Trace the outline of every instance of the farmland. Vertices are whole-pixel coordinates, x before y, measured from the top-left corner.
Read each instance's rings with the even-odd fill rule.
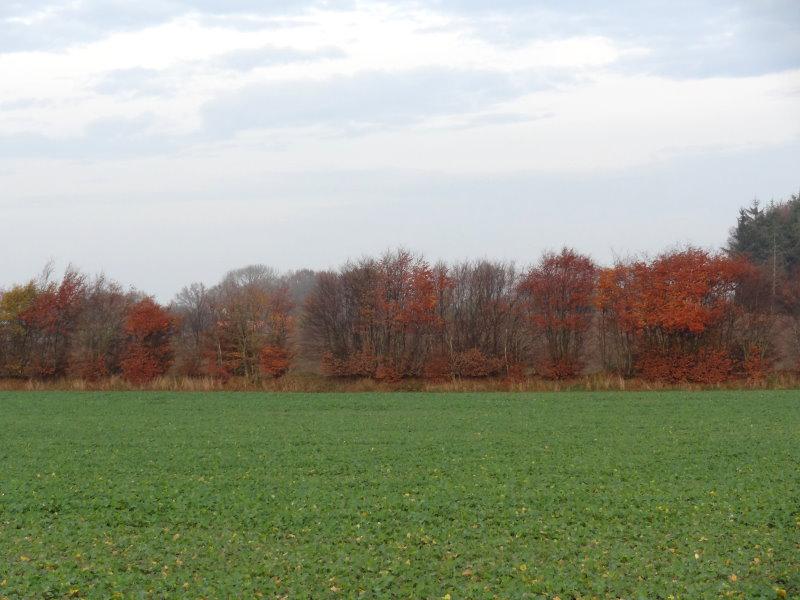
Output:
[[[357,597],[438,598],[753,598],[800,597],[800,392],[736,392],[707,392],[512,394],[325,394],[0,392],[0,598],[88,597],[295,598]]]

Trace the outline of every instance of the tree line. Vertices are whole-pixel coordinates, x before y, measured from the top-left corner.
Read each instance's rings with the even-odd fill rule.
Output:
[[[429,262],[422,256],[403,249],[346,263],[337,271],[280,273],[259,264],[230,272],[213,288],[197,283],[184,287],[166,307],[140,291],[126,289],[102,276],[90,277],[71,267],[59,278],[48,268],[38,277],[0,292],[0,377],[38,379],[78,378],[92,381],[118,375],[138,385],[163,375],[254,380],[281,377],[291,369],[319,372],[334,378],[372,378],[377,380],[542,377],[562,380],[597,371],[661,382],[717,383],[739,378],[758,379],[777,369],[800,369],[800,196],[790,200],[742,209],[726,248],[717,252],[691,247],[672,249],[651,258],[628,258],[606,268],[570,248],[544,253],[534,265],[522,270],[510,262],[483,260],[450,264]]]

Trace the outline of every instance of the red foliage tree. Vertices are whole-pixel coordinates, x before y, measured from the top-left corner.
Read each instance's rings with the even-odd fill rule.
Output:
[[[277,378],[282,377],[288,371],[291,364],[291,356],[288,350],[282,347],[269,345],[263,347],[260,352],[259,361],[260,372],[265,376],[273,378]]]
[[[594,294],[597,269],[590,257],[577,253],[573,250],[565,248],[558,254],[548,253],[543,256],[537,266],[530,270],[521,282],[520,287],[525,295],[530,313],[530,321],[535,330],[543,336],[545,344],[545,355],[538,366],[540,373],[552,378],[566,378],[575,376],[583,367],[583,353],[586,334],[591,324],[594,308]]]
[[[446,275],[420,258],[401,250],[384,255],[380,260],[365,259],[356,264],[349,264],[339,273],[324,273],[319,276],[316,286],[306,301],[303,328],[306,348],[320,356],[322,372],[330,376],[351,377],[373,377],[382,381],[422,375],[436,334],[443,322],[438,310],[441,286],[446,285]]]
[[[20,316],[30,330],[33,343],[30,375],[37,377],[60,377],[66,374],[68,366],[69,348],[79,320],[86,293],[86,283],[85,276],[70,268],[65,273],[60,283],[50,282],[45,284],[36,296],[31,306]]]
[[[728,379],[746,367],[742,352],[737,350],[736,327],[741,321],[742,309],[736,302],[736,296],[749,272],[747,262],[690,248],[664,254],[649,262],[639,261],[605,270],[599,277],[597,302],[602,314],[603,350],[608,364],[623,375],[637,374],[647,379],[674,382],[716,383]]]
[[[166,310],[150,298],[145,298],[131,306],[124,323],[124,330],[128,339],[121,363],[124,377],[131,382],[139,384],[147,382],[167,372],[172,360],[171,337],[176,328],[175,318]]]
[[[257,266],[230,273],[225,281],[212,291],[215,298],[213,304],[214,318],[207,355],[208,359],[207,372],[213,376],[225,378],[240,376],[250,381],[256,381],[262,376],[275,378],[284,375],[290,366],[292,356],[289,347],[289,339],[293,328],[292,305],[287,288],[281,284],[270,270]]]

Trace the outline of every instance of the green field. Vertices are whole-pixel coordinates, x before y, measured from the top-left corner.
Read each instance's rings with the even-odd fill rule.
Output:
[[[618,598],[800,598],[800,392],[481,394],[365,394],[13,393],[0,393],[0,598],[124,597],[287,598]]]

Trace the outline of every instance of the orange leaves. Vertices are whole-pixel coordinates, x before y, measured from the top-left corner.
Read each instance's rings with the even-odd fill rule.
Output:
[[[450,358],[443,354],[435,354],[429,357],[425,364],[423,375],[426,379],[440,381],[454,377],[467,378],[482,378],[499,376],[503,374],[505,365],[501,359],[487,356],[476,347],[462,352],[455,352]]]
[[[28,329],[31,343],[31,374],[41,377],[55,377],[65,375],[68,367],[68,345],[70,337],[76,329],[86,293],[86,281],[83,275],[69,268],[65,273],[60,283],[46,282],[38,289],[29,306],[18,316]]]
[[[377,265],[376,284],[374,291],[376,312],[371,314],[379,318],[382,314],[387,322],[399,328],[433,325],[438,322],[435,310],[437,303],[437,285],[446,285],[446,278],[441,274],[437,277],[428,263],[423,259],[414,257],[411,253],[403,250],[393,254],[386,254]]]
[[[142,346],[133,344],[127,348],[121,363],[123,374],[126,379],[135,384],[141,384],[149,382],[165,373],[169,364],[160,353],[154,353],[149,349]]]
[[[445,353],[434,353],[427,357],[424,366],[422,375],[426,379],[434,381],[442,381],[452,377],[452,370],[449,358]]]
[[[321,368],[326,375],[344,377],[373,377],[384,381],[423,375],[428,348],[443,322],[438,310],[443,287],[449,285],[445,270],[432,267],[423,259],[403,250],[386,254],[378,260],[368,259],[344,267],[340,273],[322,273],[306,302],[303,326],[305,346],[321,357]]]
[[[538,265],[529,271],[520,284],[520,288],[526,296],[532,325],[545,339],[545,357],[540,361],[539,370],[543,375],[553,378],[573,377],[583,368],[582,360],[584,337],[592,322],[596,275],[597,270],[591,258],[581,255],[570,249],[565,248],[558,254],[548,253],[543,256]]]
[[[464,352],[458,353],[453,356],[453,375],[466,378],[481,378],[500,375],[503,368],[503,363],[500,359],[486,356],[477,348],[473,348]]]
[[[150,298],[144,298],[132,306],[122,327],[129,338],[121,362],[122,371],[125,378],[134,383],[145,383],[165,373],[172,362],[171,338],[176,326],[174,317]]]
[[[597,306],[602,312],[611,316],[617,326],[624,331],[637,331],[646,326],[647,315],[645,305],[642,300],[648,280],[648,266],[641,261],[631,263],[620,263],[614,267],[601,270],[598,279],[597,292],[595,300]]]
[[[261,348],[259,359],[259,367],[262,374],[272,378],[277,378],[282,376],[288,371],[291,361],[291,356],[287,349],[271,345]]]
[[[565,248],[558,254],[548,253],[544,255],[537,266],[530,270],[520,285],[531,297],[534,309],[534,316],[542,325],[559,327],[564,326],[585,326],[585,315],[591,307],[595,286],[596,268],[591,258],[577,253],[573,250]]]
[[[80,309],[80,305],[83,299],[86,286],[84,276],[73,270],[67,270],[60,284],[50,283],[40,290],[32,304],[26,312],[23,317],[28,324],[46,334],[56,334],[63,333],[74,320]]]
[[[436,286],[431,268],[424,262],[412,268],[410,279],[410,287],[407,305],[401,313],[403,322],[411,324],[428,324],[436,322],[435,308],[437,303]]]
[[[396,366],[386,362],[378,364],[378,365],[373,376],[376,381],[392,382],[396,382],[402,379],[402,371]]]
[[[261,375],[274,378],[283,376],[289,369],[291,358],[288,346],[294,323],[291,315],[292,303],[286,288],[267,278],[256,279],[252,281],[229,280],[223,287],[216,289],[216,299],[213,306],[214,322],[210,332],[210,345],[214,348],[215,358],[207,364],[206,370],[208,374],[222,373],[224,377],[238,375],[252,381],[257,380]]]
[[[335,377],[374,377],[378,366],[378,359],[370,352],[363,351],[355,353],[343,358],[338,358],[331,352],[325,352],[322,357],[321,362],[321,370],[324,375]]]
[[[664,254],[649,263],[641,261],[617,265],[600,273],[598,283],[597,304],[600,309],[614,315],[620,325],[627,330],[639,330],[655,328],[672,333],[700,334],[723,318],[733,305],[733,296],[749,268],[747,263],[697,249],[688,249],[683,251]]]
[[[644,379],[669,383],[689,382],[693,383],[710,384],[721,383],[730,379],[733,373],[733,361],[726,350],[717,348],[703,348],[693,351],[677,348],[669,350],[651,349],[644,351],[637,365],[641,375]]]
[[[109,375],[104,355],[94,357],[82,357],[71,360],[69,372],[70,376],[77,377],[90,381],[97,381]]]
[[[744,354],[743,367],[744,372],[748,379],[753,380],[761,380],[766,376],[771,367],[771,363],[766,354],[765,349],[756,344],[746,349]]]
[[[537,367],[539,374],[548,379],[568,379],[576,376],[582,366],[578,361],[570,358],[563,358],[559,360],[554,360],[550,358],[545,358],[538,363]]]
[[[743,265],[738,261],[697,249],[689,249],[684,251],[662,255],[651,264],[643,290],[644,316],[646,320],[668,331],[700,334],[721,319],[730,308],[737,283],[743,272]]]
[[[716,383],[731,378],[735,365],[731,325],[740,311],[735,302],[736,295],[751,270],[746,262],[694,248],[684,250],[666,253],[649,262],[640,261],[619,265],[601,272],[598,283],[597,304],[603,316],[605,333],[618,344],[628,344],[627,353],[636,356],[633,365],[640,375],[647,379],[671,382],[688,381],[703,383]]]
[[[144,298],[132,306],[124,323],[124,331],[133,338],[139,340],[151,340],[155,337],[168,335],[175,325],[174,317],[150,298]]]

